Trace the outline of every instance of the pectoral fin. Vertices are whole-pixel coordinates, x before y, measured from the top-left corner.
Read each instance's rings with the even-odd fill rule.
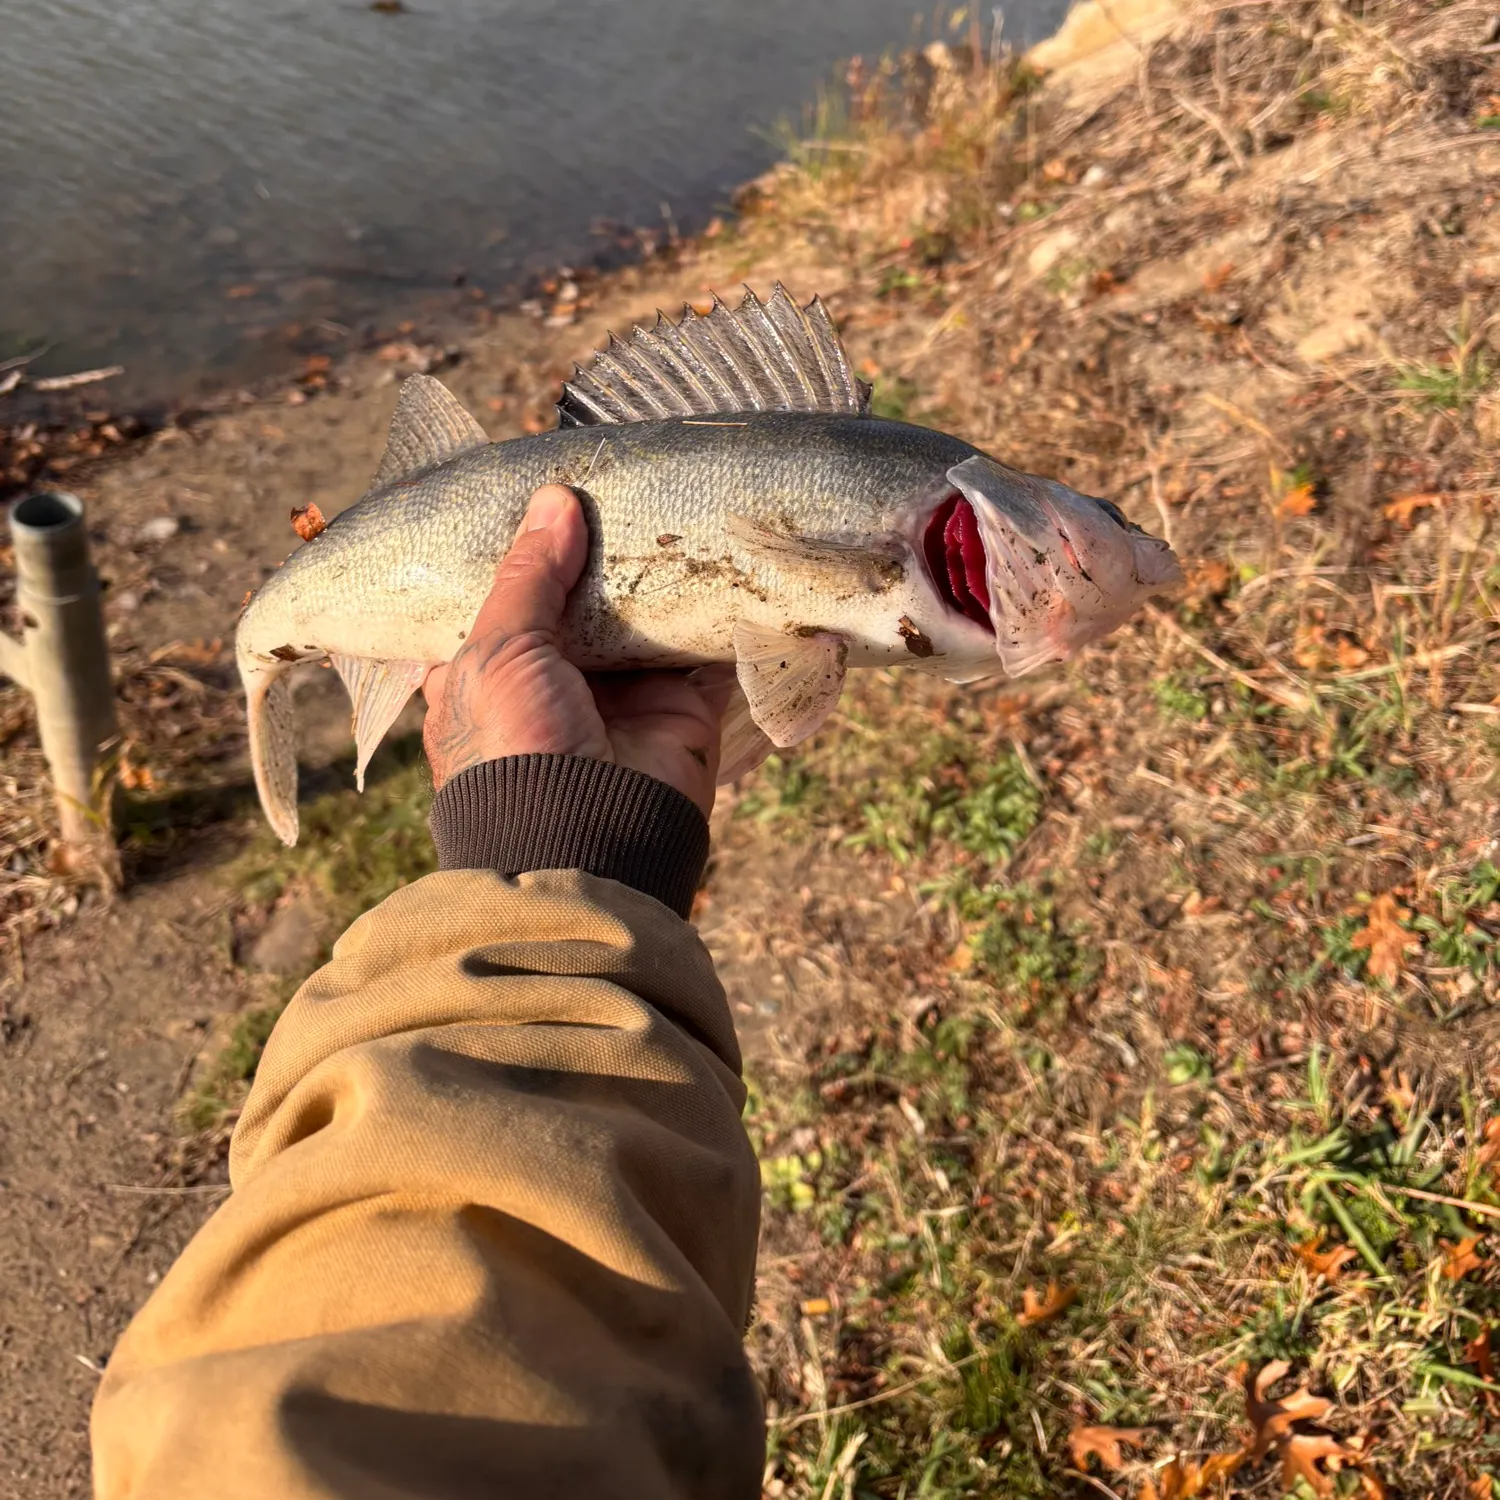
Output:
[[[428,666],[414,662],[387,662],[332,653],[330,658],[349,692],[353,708],[353,731],[356,742],[356,782],[358,790],[363,791],[365,770],[375,750],[425,676]]]
[[[743,692],[736,687],[721,721],[721,744],[717,781],[719,785],[729,784],[758,767],[776,748],[752,718],[748,700]]]
[[[826,631],[795,635],[771,630],[741,621],[734,628],[738,680],[748,704],[750,718],[776,748],[786,748],[804,741],[816,731],[836,705],[842,689],[848,645],[842,637]]]

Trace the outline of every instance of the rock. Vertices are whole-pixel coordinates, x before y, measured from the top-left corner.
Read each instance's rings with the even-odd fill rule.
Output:
[[[1080,185],[1085,188],[1093,188],[1101,186],[1109,182],[1110,175],[1106,168],[1097,163],[1090,166],[1083,175]]]
[[[1371,346],[1375,337],[1374,332],[1364,320],[1352,316],[1324,322],[1299,339],[1296,345],[1296,352],[1300,359],[1309,364],[1321,363],[1345,353]]]
[[[138,545],[149,545],[165,543],[177,535],[181,528],[181,521],[176,517],[168,515],[152,518],[141,525],[137,530],[135,539]]]
[[[247,960],[249,967],[268,973],[283,976],[301,976],[312,969],[321,954],[321,921],[306,899],[297,899],[280,908],[251,947]]]
[[[1078,230],[1065,227],[1054,232],[1043,239],[1033,248],[1028,257],[1028,269],[1033,276],[1043,276],[1066,255],[1080,243],[1080,234]]]

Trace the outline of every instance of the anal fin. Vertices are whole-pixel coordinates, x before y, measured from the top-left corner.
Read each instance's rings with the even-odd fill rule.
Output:
[[[365,771],[374,752],[412,695],[420,685],[428,669],[426,664],[400,661],[389,662],[334,653],[330,659],[349,692],[352,704],[353,731],[356,744],[356,782],[358,790],[363,791]]]
[[[787,748],[805,740],[818,729],[837,704],[843,685],[848,644],[841,636],[828,632],[784,633],[740,621],[734,629],[738,681],[754,723],[776,748]]]

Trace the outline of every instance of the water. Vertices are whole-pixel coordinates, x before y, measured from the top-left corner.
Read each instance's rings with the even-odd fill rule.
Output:
[[[108,387],[113,400],[163,397],[259,372],[302,336],[399,316],[465,278],[493,293],[538,265],[583,258],[602,244],[589,230],[600,221],[660,225],[663,203],[685,228],[702,223],[734,187],[774,159],[773,125],[796,114],[843,56],[879,53],[933,33],[908,0],[454,0],[410,0],[404,14],[380,14],[352,0],[0,0],[0,359],[44,341],[54,346],[32,369],[51,374],[121,362],[128,374]],[[1006,21],[1010,41],[1032,40],[1056,26],[1067,0],[1031,0]]]

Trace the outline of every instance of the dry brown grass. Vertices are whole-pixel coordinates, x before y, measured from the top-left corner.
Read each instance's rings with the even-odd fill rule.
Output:
[[[1336,1403],[1325,1423],[1346,1445],[1315,1481],[1348,1492],[1467,1495],[1500,1455],[1474,1345],[1500,1301],[1490,1261],[1448,1279],[1443,1245],[1495,1227],[1499,1199],[1482,1133],[1495,1091],[1500,940],[1494,458],[1500,402],[1500,138],[1486,125],[1500,81],[1478,6],[1275,4],[1206,10],[1184,34],[1150,48],[1114,90],[1073,103],[964,48],[858,75],[845,138],[811,142],[760,186],[740,242],[743,267],[817,266],[853,346],[907,415],[952,427],[1011,461],[1111,498],[1175,543],[1193,572],[1189,591],[1039,690],[938,691],[880,683],[850,701],[850,726],[749,788],[721,853],[724,952],[764,1060],[754,1124],[768,1158],[768,1258],[757,1345],[773,1404],[773,1495],[1115,1492],[1171,1491],[1169,1455],[1234,1450],[1246,1415],[1235,1366],[1285,1358]],[[1018,754],[1041,793],[1017,848],[974,853],[975,781]],[[1072,1425],[1102,1421],[1151,1427],[1142,1461],[1079,1478],[1061,1442]],[[1021,1327],[1022,1290],[1055,1277],[1081,1294],[1054,1325]],[[1317,1237],[1354,1251],[1329,1286],[1294,1251]],[[1276,1493],[1275,1471],[1257,1464],[1228,1482]],[[794,857],[779,846],[811,825],[818,836]],[[754,1021],[763,994],[785,996],[772,1021]]]

